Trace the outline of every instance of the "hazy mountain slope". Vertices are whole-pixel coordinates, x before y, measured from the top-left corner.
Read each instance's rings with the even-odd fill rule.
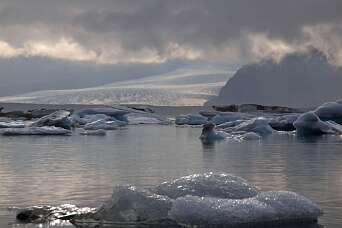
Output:
[[[221,90],[218,96],[211,99],[207,104],[231,104],[254,103],[266,105],[281,105],[297,107],[310,107],[318,105],[326,101],[334,100],[342,98],[342,70],[330,64],[325,55],[316,49],[312,48],[305,52],[289,54],[278,63],[271,60],[264,61],[260,63],[246,65],[239,69]]]

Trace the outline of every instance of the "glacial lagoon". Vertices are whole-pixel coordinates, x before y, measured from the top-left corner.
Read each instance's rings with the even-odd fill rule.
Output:
[[[317,137],[298,137],[292,134],[273,134],[261,140],[237,142],[228,140],[205,144],[198,140],[202,129],[195,127],[177,127],[173,125],[138,125],[107,132],[106,136],[86,136],[75,133],[70,136],[14,136],[0,137],[0,227],[41,227],[37,225],[18,224],[15,218],[15,208],[37,205],[59,205],[67,203],[79,206],[97,207],[111,196],[114,185],[130,184],[140,187],[151,187],[168,180],[186,175],[211,171],[230,173],[241,177],[265,191],[280,190],[294,191],[314,201],[323,209],[324,213],[318,223],[325,227],[338,227],[342,222],[342,167],[339,163],[342,159],[342,137],[330,135]],[[59,227],[73,227],[69,224],[55,224]]]

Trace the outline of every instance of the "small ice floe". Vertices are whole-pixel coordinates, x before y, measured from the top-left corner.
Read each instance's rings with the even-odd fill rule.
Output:
[[[323,121],[317,116],[315,112],[311,111],[310,111],[299,116],[297,120],[294,123],[295,128],[298,135],[313,135],[332,134],[342,134],[342,126],[332,121]]]
[[[323,104],[315,109],[314,112],[322,121],[333,121],[339,124],[342,124],[342,99],[341,101],[333,102],[328,102]]]
[[[200,139],[204,141],[210,142],[212,141],[223,140],[230,137],[231,136],[227,133],[223,131],[217,130],[215,128],[215,124],[214,124],[210,122],[203,125],[202,133],[201,134]]]
[[[53,126],[63,128],[69,130],[71,129],[72,125],[72,123],[70,119],[69,120],[70,111],[60,110],[55,112],[54,112],[39,119],[31,124],[32,128],[33,127]]]
[[[22,209],[18,209],[16,217],[17,220],[24,223],[44,223],[53,222],[58,224],[58,220],[63,221],[72,219],[75,215],[82,215],[95,212],[95,208],[91,208],[87,207],[80,208],[74,205],[68,204],[64,204],[59,206],[47,206],[49,205],[41,206],[34,206]]]
[[[178,125],[199,125],[206,124],[208,122],[208,118],[204,117],[204,116],[192,114],[189,114],[185,115],[181,115],[176,117],[175,124]]]
[[[43,127],[35,127],[15,128],[8,128],[1,131],[1,134],[6,136],[25,135],[70,135],[71,133],[71,131],[63,128],[50,126],[45,126]]]
[[[128,114],[127,117],[128,122],[130,125],[147,124],[168,124],[168,121],[158,118],[151,116],[143,116],[135,114]]]
[[[265,225],[308,224],[317,223],[317,219],[322,213],[321,209],[314,203],[305,197],[293,192],[281,191],[260,192],[257,188],[241,178],[229,174],[221,173],[206,173],[190,175],[168,182],[163,183],[155,188],[144,189],[133,186],[118,186],[114,188],[112,197],[94,212],[73,216],[71,223],[79,225],[102,224],[138,225],[141,224],[157,223],[161,221],[167,221],[174,224],[182,224],[186,226],[207,227],[238,227],[242,226],[255,227],[264,227]]]
[[[269,121],[269,125],[274,129],[278,131],[294,131],[295,129],[294,125],[292,124],[296,121],[300,114],[289,114],[287,115],[283,115],[272,118]]]
[[[104,136],[106,135],[106,131],[102,129],[97,129],[99,130],[85,130],[80,132],[79,134],[82,135],[97,136]]]

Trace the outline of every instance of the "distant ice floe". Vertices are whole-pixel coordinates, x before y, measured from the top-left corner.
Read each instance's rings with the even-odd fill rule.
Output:
[[[72,122],[69,118],[70,112],[65,110],[59,110],[43,117],[32,123],[30,126],[34,127],[53,126],[62,128],[70,130],[72,127]]]
[[[82,135],[97,136],[104,136],[106,135],[106,131],[102,129],[97,129],[99,130],[85,130],[80,132],[79,134]]]
[[[314,203],[310,200],[294,192],[282,191],[278,191],[260,192],[258,188],[250,184],[245,180],[230,174],[209,172],[211,173],[189,175],[169,182],[165,182],[154,188],[146,189],[128,185],[115,187],[111,198],[107,201],[94,212],[86,214],[77,214],[71,218],[71,222],[79,226],[93,224],[145,224],[154,223],[160,221],[172,221],[176,224],[181,224],[187,226],[208,227],[217,226],[228,227],[232,226],[236,227],[249,225],[255,227],[262,227],[265,225],[290,224],[309,224],[316,223],[319,216],[322,215],[322,210]]]
[[[24,128],[26,125],[24,121],[20,121],[12,120],[8,118],[1,118],[0,121],[0,129],[3,128]]]
[[[339,124],[342,124],[342,99],[341,101],[333,102],[328,102],[323,104],[314,110],[314,112],[321,120],[326,121],[333,121]]]

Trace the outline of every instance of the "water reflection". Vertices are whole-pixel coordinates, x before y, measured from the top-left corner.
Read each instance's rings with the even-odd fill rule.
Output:
[[[288,190],[297,192],[306,196],[320,205],[325,213],[320,222],[327,227],[338,227],[342,222],[342,180],[342,155],[341,151],[342,139],[334,136],[306,138],[299,138],[287,134],[269,137],[261,141],[237,142],[226,141],[210,143],[201,142],[198,138],[201,132],[200,128],[178,128],[167,126],[132,126],[127,129],[111,132],[103,137],[88,137],[76,135],[69,137],[0,137],[0,227],[5,227],[14,222],[14,216],[7,211],[8,206],[57,205],[68,203],[75,204],[79,206],[97,206],[111,195],[113,186],[117,184],[130,184],[146,187],[155,185],[163,181],[194,173],[210,171],[222,171],[240,176],[264,190]],[[18,224],[14,226],[26,227]]]

